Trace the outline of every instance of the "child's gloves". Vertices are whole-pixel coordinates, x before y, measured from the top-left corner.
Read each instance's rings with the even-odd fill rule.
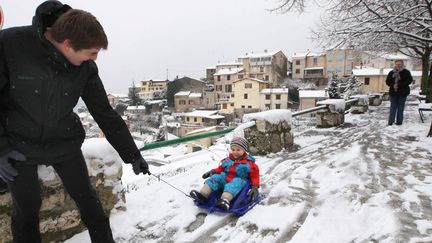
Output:
[[[247,195],[251,197],[253,201],[256,201],[258,197],[259,192],[258,191],[258,186],[254,185],[250,188],[250,189]]]
[[[202,178],[205,179],[213,175],[214,173],[215,175],[215,171],[213,170],[211,170],[207,172],[202,175]]]

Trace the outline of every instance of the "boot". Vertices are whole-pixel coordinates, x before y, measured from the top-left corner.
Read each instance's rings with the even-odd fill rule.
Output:
[[[216,202],[216,206],[224,210],[229,210],[230,206],[230,202],[226,199],[225,198],[221,198]]]
[[[202,204],[206,203],[207,202],[207,198],[199,192],[195,190],[193,190],[190,192],[190,196],[199,203]]]

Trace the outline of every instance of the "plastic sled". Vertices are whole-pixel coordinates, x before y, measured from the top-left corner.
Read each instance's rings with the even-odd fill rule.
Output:
[[[239,216],[243,215],[251,209],[262,200],[265,196],[258,194],[256,201],[253,201],[251,197],[247,195],[248,192],[251,186],[249,180],[242,190],[233,199],[230,204],[230,210],[224,210],[216,206],[216,202],[221,196],[222,192],[220,191],[216,192],[212,192],[209,196],[207,202],[203,204],[201,204],[194,200],[195,205],[201,208],[205,209],[211,213],[213,212],[217,212],[233,214]]]

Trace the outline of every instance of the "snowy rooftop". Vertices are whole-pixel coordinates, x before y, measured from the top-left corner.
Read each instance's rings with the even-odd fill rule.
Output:
[[[245,69],[243,68],[224,68],[219,70],[213,75],[217,76],[222,75],[227,75],[236,74],[243,71]]]
[[[203,133],[214,131],[216,130],[216,126],[211,126],[213,127],[207,127],[200,129],[194,130],[190,132],[189,132],[185,135],[191,135]]]
[[[181,91],[177,93],[176,92],[175,96],[190,96],[188,95],[192,92],[188,91]]]
[[[299,90],[299,97],[302,98],[327,98],[328,96],[328,92],[327,94],[325,90]]]
[[[200,176],[205,172],[218,166],[221,159],[228,155],[230,139],[221,138],[215,146],[185,155],[185,145],[170,146],[143,152],[145,158],[157,157],[166,164],[161,166],[150,165],[151,176],[134,174],[129,164],[123,164],[123,182],[126,194],[126,211],[111,211],[110,219],[115,242],[214,242],[218,243],[257,242],[321,243],[374,242],[432,242],[432,224],[431,215],[432,185],[431,162],[432,153],[431,138],[426,137],[432,118],[432,114],[426,114],[426,123],[421,123],[416,104],[407,103],[403,126],[387,126],[389,102],[385,100],[381,106],[368,108],[372,111],[357,115],[348,113],[345,117],[345,125],[333,128],[321,129],[306,127],[294,133],[295,149],[262,156],[254,156],[260,171],[261,183],[260,192],[266,197],[244,216],[239,217],[218,213],[210,213],[196,207],[189,197],[185,196],[192,189],[199,190],[204,181]],[[103,156],[105,161],[120,158],[108,143],[97,143],[95,139],[93,143],[85,142],[83,148],[85,158]],[[87,231],[70,238],[64,243],[91,243]],[[178,188],[181,192],[167,185],[164,181]]]
[[[118,98],[128,98],[128,95],[127,94],[117,93],[108,93],[108,95],[111,95]]]
[[[192,98],[198,98],[202,97],[202,94],[200,93],[190,93],[189,97]]]
[[[241,59],[244,58],[250,58],[267,57],[272,56],[276,54],[281,51],[266,51],[268,52],[256,53],[248,53],[244,55],[237,57]]]
[[[265,89],[261,90],[261,92],[259,93],[266,94],[284,94],[288,93],[288,88],[273,88],[271,89]]]
[[[309,68],[304,68],[304,70],[320,70],[325,68],[322,67],[307,67]]]
[[[181,115],[189,117],[205,117],[207,118],[217,114],[218,111],[216,110],[197,110],[190,112],[186,113],[182,113]]]
[[[166,102],[166,100],[150,100],[145,102],[147,104],[160,104]]]
[[[220,63],[216,64],[216,67],[231,66],[243,66],[243,63],[241,62],[229,62],[225,63]]]
[[[386,54],[382,55],[382,57],[388,60],[408,60],[409,58],[408,56],[401,54]]]
[[[259,79],[247,77],[248,78],[244,78],[239,80],[233,81],[233,83],[244,81],[249,81],[247,80],[263,83],[267,83],[270,81],[267,81]]]

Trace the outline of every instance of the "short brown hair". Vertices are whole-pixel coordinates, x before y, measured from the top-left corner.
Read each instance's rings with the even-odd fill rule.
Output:
[[[92,14],[82,10],[75,9],[71,9],[59,17],[54,23],[51,29],[52,36],[56,42],[62,42],[67,39],[69,39],[71,43],[72,48],[76,51],[83,49],[100,48],[107,49],[108,45],[107,37],[102,26],[98,21]]]

